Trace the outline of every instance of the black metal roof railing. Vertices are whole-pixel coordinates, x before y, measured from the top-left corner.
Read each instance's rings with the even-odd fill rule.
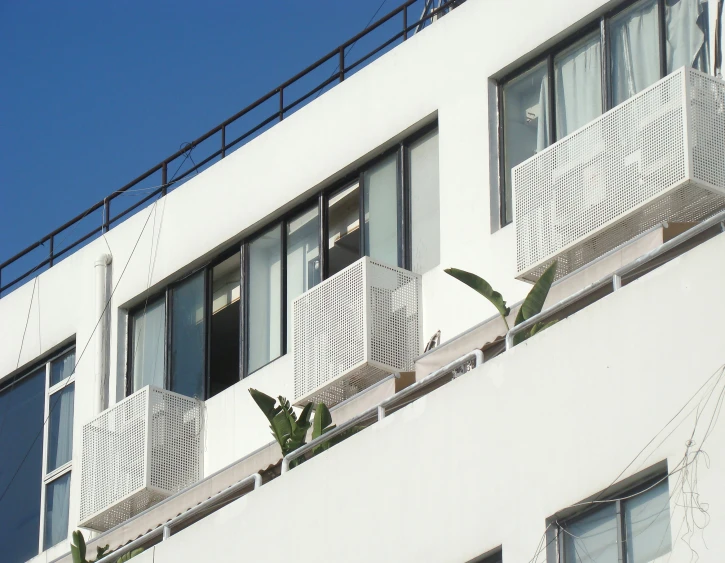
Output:
[[[0,264],[0,295],[34,274],[52,266],[62,257],[110,228],[155,198],[162,197],[191,174],[225,157],[229,150],[251,139],[298,109],[332,85],[340,82],[388,48],[406,40],[415,32],[464,2],[466,0],[443,0],[437,8],[432,9],[432,0],[406,0],[406,1],[318,60],[249,105],[165,159],[130,182],[118,189],[28,247]],[[338,63],[331,75],[292,100],[285,100],[285,93],[295,92],[293,87],[308,83],[314,72],[324,70],[325,63]],[[227,136],[244,117],[265,108],[265,105],[275,104],[272,112],[228,142]],[[99,211],[103,214],[96,226],[61,248],[56,248],[58,234],[65,234],[58,245],[63,245],[70,236],[69,230],[85,222]],[[350,62],[351,47],[376,31],[384,33],[383,37],[369,37],[376,41],[366,54]],[[133,195],[129,192],[143,192],[139,200],[130,205],[112,210],[112,204],[123,195]],[[203,145],[209,153],[197,163],[191,158],[191,152]],[[417,4],[424,8],[420,18],[410,22],[409,10]],[[32,260],[31,253],[40,252],[41,246],[47,250],[46,258]],[[182,159],[172,177],[168,179],[168,169]],[[188,158],[193,165],[177,175]],[[10,270],[11,280],[3,283],[3,276]],[[217,149],[210,148],[212,138],[217,138]],[[141,187],[152,180],[156,185],[150,187]],[[398,17],[402,20],[398,26],[391,27]]]

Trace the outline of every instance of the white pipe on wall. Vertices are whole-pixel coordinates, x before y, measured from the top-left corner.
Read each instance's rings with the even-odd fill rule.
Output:
[[[104,407],[104,385],[106,350],[108,327],[106,320],[107,284],[107,266],[111,264],[112,258],[109,254],[101,254],[94,263],[95,279],[96,314],[94,318],[99,319],[95,334],[95,356],[93,386],[93,409],[94,415],[100,414]]]

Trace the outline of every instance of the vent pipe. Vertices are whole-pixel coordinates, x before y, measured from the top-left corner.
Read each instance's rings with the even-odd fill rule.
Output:
[[[111,264],[112,258],[109,254],[101,254],[96,260],[94,265],[95,277],[95,318],[99,319],[95,334],[95,355],[93,385],[93,414],[97,415],[103,411],[106,397],[105,388],[106,354],[108,335],[107,308],[107,266]]]

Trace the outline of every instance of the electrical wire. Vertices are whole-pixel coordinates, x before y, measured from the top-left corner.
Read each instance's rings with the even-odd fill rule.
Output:
[[[703,459],[709,468],[709,457],[703,448],[719,419],[725,400],[725,384],[720,390],[698,449],[691,451],[696,444],[695,437],[700,420],[716,390],[725,377],[725,364],[710,376],[697,391],[654,437],[648,443],[609,486],[597,495],[595,499],[571,505],[575,507],[629,500],[647,492],[677,473],[678,478],[669,497],[670,502],[677,492],[675,505],[684,507],[685,511],[678,535],[686,522],[688,531],[681,537],[694,554],[697,555],[689,540],[693,537],[696,528],[702,530],[709,524],[708,506],[700,502],[697,487],[698,460]],[[612,486],[656,439],[688,406],[706,387],[716,377],[714,383],[705,395],[694,406],[680,423],[666,436],[665,441],[695,410],[696,413],[692,431],[685,444],[685,452],[676,466],[665,476],[636,493],[608,499],[600,499],[604,492]],[[581,539],[587,536],[577,536],[568,531],[558,520],[553,520],[546,528],[540,539],[535,552],[529,563],[537,563],[539,557],[556,539],[556,535],[542,546],[548,532],[552,525],[556,525],[558,529],[576,539]],[[705,516],[705,523],[701,526],[695,522],[695,510]],[[682,494],[690,497],[690,502],[683,505],[676,504]],[[689,493],[685,492],[685,484],[691,485]],[[577,551],[576,555],[580,561],[583,560]],[[692,526],[688,516],[691,512]],[[657,449],[663,444],[664,440],[658,444]],[[661,511],[670,506],[669,502]],[[639,536],[647,528],[638,532]],[[675,515],[671,514],[670,523]],[[692,478],[689,471],[692,466]]]
[[[22,351],[32,309],[38,278],[35,277],[29,307],[21,340],[20,347],[16,364],[16,370],[19,368]],[[0,436],[1,434],[8,416],[9,408],[3,414],[2,419],[0,422]],[[8,389],[8,393],[12,391],[17,380],[19,379],[18,374],[13,377]],[[4,388],[2,392],[6,392]]]
[[[136,241],[132,249],[128,259],[108,299],[104,308],[79,356],[76,361],[73,372],[75,372],[89,345],[100,323],[103,319],[114,295],[118,287],[121,282],[130,262],[133,257],[151,216],[156,207],[157,202],[154,202],[154,209],[150,212]],[[48,414],[35,437],[12,476],[7,485],[0,495],[0,503],[2,502],[34,446],[44,429],[54,408],[59,400],[62,393],[53,393],[57,397],[52,404],[49,404]],[[58,391],[62,391],[68,384],[70,376],[64,384]]]

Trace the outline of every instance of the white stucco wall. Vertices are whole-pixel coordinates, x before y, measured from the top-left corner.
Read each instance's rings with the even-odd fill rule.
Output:
[[[94,308],[94,260],[102,253],[112,252],[111,281],[115,291],[110,303],[110,402],[120,398],[126,362],[126,308],[214,256],[219,251],[248,234],[378,152],[386,143],[438,117],[439,133],[441,264],[423,276],[424,337],[440,329],[445,341],[494,313],[488,303],[444,274],[444,267],[455,266],[483,274],[511,303],[521,298],[529,287],[515,280],[515,243],[512,225],[492,233],[489,139],[491,79],[557,39],[609,5],[599,0],[559,0],[516,2],[501,0],[470,0],[462,6],[165,197],[156,207],[144,210],[0,300],[0,379],[23,368],[75,335],[79,362],[76,381],[76,422],[73,458],[80,459],[80,428],[90,418],[94,345],[85,350],[97,323]],[[291,358],[287,355],[207,402],[205,468],[212,471],[270,441],[267,426],[246,392],[251,385],[271,394],[292,394]],[[71,522],[78,522],[78,472],[72,476]],[[395,439],[381,455],[393,454]],[[525,385],[518,391],[528,397],[532,393]],[[404,447],[397,456],[417,453]]]
[[[723,295],[725,236],[721,235],[587,308],[532,339],[427,396],[154,547],[155,563],[207,560],[226,561],[375,561],[460,563],[502,544],[506,563],[531,562],[550,516],[606,488],[624,470],[623,479],[666,459],[671,472],[681,460],[695,424],[692,396],[725,361],[720,324],[725,314]],[[710,460],[702,456],[697,467],[697,500],[708,508],[709,522],[704,532],[685,537],[684,508],[693,501],[676,487],[680,472],[670,478],[673,563],[692,561],[686,538],[704,562],[725,560],[725,488],[725,418],[718,419],[706,443],[702,441],[719,392],[725,388],[723,377],[696,430],[694,449],[702,446]],[[705,517],[696,511],[686,514],[702,525]],[[683,414],[667,427],[668,421],[686,404]],[[638,453],[657,436],[638,458]]]

